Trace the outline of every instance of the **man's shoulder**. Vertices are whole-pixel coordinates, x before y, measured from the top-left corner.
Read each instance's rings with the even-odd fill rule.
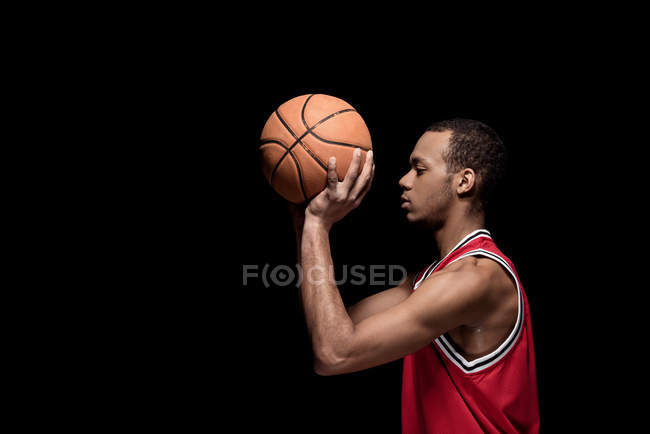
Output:
[[[488,295],[494,298],[500,299],[505,296],[513,294],[513,288],[516,294],[516,285],[510,273],[499,263],[492,259],[480,256],[470,256],[454,262],[443,269],[440,273],[453,273],[454,276],[461,277],[465,281],[473,283],[478,291],[486,291]]]
[[[484,258],[474,256],[470,256],[455,261],[447,265],[442,269],[433,274],[433,275],[461,278],[473,281],[478,280],[484,280],[490,277],[493,270],[490,263],[495,261],[485,261]]]
[[[458,260],[448,265],[443,269],[433,274],[432,277],[436,277],[440,280],[451,281],[455,281],[464,286],[468,286],[470,290],[478,296],[485,295],[495,296],[499,298],[504,295],[511,292],[515,285],[510,275],[500,264],[493,260],[488,258],[477,256],[470,256],[465,258]]]
[[[423,306],[437,306],[444,305],[455,314],[464,315],[462,324],[468,325],[485,323],[486,319],[497,313],[502,314],[505,309],[516,309],[517,291],[507,274],[499,264],[493,260],[481,257],[468,257],[457,261],[434,273],[420,285],[415,295]]]
[[[418,288],[417,292],[421,294],[425,293],[437,293],[439,296],[444,294],[471,298],[480,297],[485,293],[489,286],[489,271],[482,266],[478,266],[476,259],[471,257],[460,260],[448,265],[442,269],[435,272],[422,282]]]

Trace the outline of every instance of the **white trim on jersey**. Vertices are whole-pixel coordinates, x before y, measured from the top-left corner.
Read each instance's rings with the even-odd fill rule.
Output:
[[[478,238],[484,237],[491,238],[489,231],[483,229],[479,229],[472,232],[466,236],[452,249],[445,256],[442,260],[436,261],[429,266],[423,274],[420,279],[416,281],[413,287],[413,290],[416,290],[422,282],[432,274],[436,269],[440,263],[441,263],[455,251],[473,239]]]
[[[464,254],[449,263],[450,264],[464,258],[471,256],[484,256],[494,260],[504,267],[512,276],[516,284],[518,295],[518,310],[517,319],[513,328],[507,339],[494,351],[486,355],[471,361],[467,361],[461,354],[457,352],[444,334],[433,341],[447,357],[451,361],[465,373],[472,373],[479,372],[495,364],[507,354],[517,341],[523,327],[523,296],[517,276],[505,260],[495,253],[482,249],[476,249]]]

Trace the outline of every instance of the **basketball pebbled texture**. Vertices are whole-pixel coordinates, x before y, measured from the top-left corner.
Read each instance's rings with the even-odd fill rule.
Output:
[[[280,105],[268,119],[261,134],[261,164],[264,175],[275,191],[287,200],[294,203],[302,203],[311,199],[323,190],[327,183],[327,169],[329,158],[335,155],[339,181],[343,180],[352,159],[354,148],[361,148],[362,161],[359,171],[363,166],[367,152],[372,149],[370,134],[362,117],[352,106],[343,100],[332,96],[320,94],[310,94],[296,97]]]

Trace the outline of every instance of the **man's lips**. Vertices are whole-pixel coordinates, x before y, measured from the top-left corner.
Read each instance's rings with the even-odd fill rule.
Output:
[[[404,195],[402,195],[400,199],[401,199],[402,204],[401,205],[402,208],[406,208],[410,202],[410,200]]]

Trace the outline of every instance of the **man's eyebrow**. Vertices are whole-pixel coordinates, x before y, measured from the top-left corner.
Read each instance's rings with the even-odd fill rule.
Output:
[[[419,163],[425,163],[426,161],[426,160],[420,157],[416,156],[410,158],[410,163],[413,165],[415,165]]]

